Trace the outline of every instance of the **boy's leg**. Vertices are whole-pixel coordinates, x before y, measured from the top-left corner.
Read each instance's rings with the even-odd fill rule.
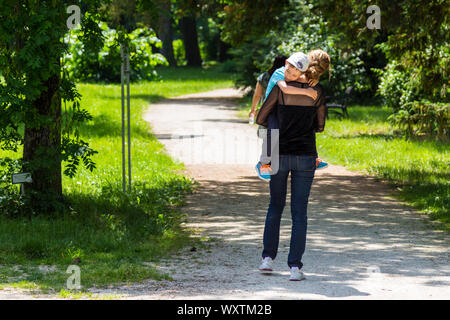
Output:
[[[279,129],[279,125],[277,115],[274,111],[268,117],[268,121],[267,148],[267,152],[269,157],[273,156],[273,151],[275,146],[273,143],[274,139],[273,134],[273,129]]]
[[[261,137],[262,135],[263,141],[260,159],[261,164],[266,165],[270,163],[270,156],[268,142],[270,139],[270,133],[269,135],[270,130],[268,129],[260,129],[262,132]]]
[[[316,157],[316,168],[317,170],[324,169],[327,167],[328,167],[328,163],[325,162],[320,159],[321,158]]]
[[[262,150],[260,158],[260,161],[256,164],[255,169],[257,174],[260,179],[267,182],[270,181],[272,173],[271,162],[271,157],[267,155],[267,143],[268,139],[267,134],[268,129],[265,129],[260,131],[264,131],[263,138],[263,143]]]
[[[279,129],[278,119],[275,113],[271,113],[268,117],[268,124],[267,133],[268,134],[264,135],[261,155],[260,162],[264,165],[271,163],[271,156],[276,152],[272,152],[278,147],[277,141],[278,143],[278,136],[273,135],[272,129]]]

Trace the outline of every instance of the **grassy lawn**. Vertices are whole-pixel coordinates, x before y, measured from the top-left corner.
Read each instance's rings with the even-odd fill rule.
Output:
[[[343,165],[352,170],[359,170],[378,177],[387,181],[393,186],[394,194],[401,200],[413,206],[420,211],[429,215],[434,220],[442,222],[439,226],[448,232],[450,231],[450,161],[450,152],[449,143],[424,140],[406,140],[398,135],[386,119],[390,114],[390,110],[385,107],[353,105],[349,109],[350,119],[339,119],[332,115],[326,122],[325,132],[317,135],[317,145],[319,156],[329,163]],[[240,114],[243,118],[248,116],[250,99],[242,100],[243,109]]]
[[[232,86],[231,75],[210,69],[177,68],[179,69],[160,69],[161,81],[136,83],[131,85],[132,129],[132,171],[133,189],[126,194],[122,194],[121,115],[120,84],[79,84],[83,107],[95,118],[80,129],[82,139],[89,142],[91,147],[99,152],[94,158],[97,168],[92,173],[82,167],[74,179],[63,177],[64,195],[70,203],[71,210],[63,217],[53,220],[40,217],[11,219],[0,215],[0,290],[6,286],[57,292],[63,297],[71,295],[65,290],[67,278],[71,275],[65,273],[69,265],[78,264],[81,270],[81,285],[83,289],[115,283],[139,281],[145,279],[168,279],[167,275],[158,273],[148,262],[156,262],[162,257],[190,244],[202,245],[179,227],[183,217],[181,210],[185,195],[193,189],[193,182],[182,175],[183,164],[176,162],[163,152],[163,147],[151,133],[151,127],[141,118],[149,103],[168,97]],[[18,157],[12,153],[0,152],[0,156]]]

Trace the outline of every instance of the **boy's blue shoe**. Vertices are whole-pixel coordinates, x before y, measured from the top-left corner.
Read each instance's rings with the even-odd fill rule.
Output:
[[[271,166],[269,165],[264,165],[260,162],[259,161],[255,167],[258,177],[263,180],[268,182],[269,180],[270,182],[271,175],[270,177]]]
[[[324,168],[328,167],[328,163],[322,161],[321,159],[317,158],[316,161],[316,170],[324,169]]]

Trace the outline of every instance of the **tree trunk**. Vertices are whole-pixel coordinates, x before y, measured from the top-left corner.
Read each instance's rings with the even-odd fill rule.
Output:
[[[219,62],[223,62],[229,59],[230,59],[230,55],[226,52],[232,47],[229,44],[224,42],[220,39],[219,38],[218,53],[218,58]]]
[[[24,164],[24,169],[32,174],[32,183],[25,185],[26,194],[30,196],[32,206],[38,212],[51,213],[62,199],[61,154],[61,99],[58,90],[60,82],[59,74],[51,76],[44,84],[47,91],[43,91],[38,99],[32,102],[35,109],[40,116],[48,117],[51,121],[46,125],[40,125],[36,127],[28,126],[25,127],[23,156]]]
[[[188,66],[201,66],[202,62],[198,41],[198,37],[196,24],[196,20],[195,16],[191,16],[187,17],[184,17],[179,20],[181,32],[183,37],[184,44],[187,63]]]
[[[159,25],[159,37],[162,42],[162,48],[161,52],[167,60],[170,66],[177,66],[177,65],[174,53],[173,44],[173,40],[172,19],[170,9],[170,2],[164,0],[164,9],[163,7],[164,13],[160,14]]]

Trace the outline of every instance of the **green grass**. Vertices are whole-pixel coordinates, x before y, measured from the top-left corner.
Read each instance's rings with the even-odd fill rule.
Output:
[[[387,121],[387,117],[391,114],[390,110],[386,107],[354,105],[349,108],[350,119],[339,119],[332,115],[326,122],[325,132],[317,135],[317,147],[320,157],[329,163],[343,165],[352,170],[358,170],[378,177],[387,181],[392,185],[394,193],[399,199],[411,205],[421,212],[427,214],[434,220],[441,221],[438,227],[450,232],[450,148],[448,142],[444,142],[424,140],[406,140],[397,133]],[[243,107],[240,114],[243,118],[248,116],[250,99],[246,98],[241,101]]]
[[[363,171],[389,181],[396,191],[397,196],[402,200],[410,204],[420,211],[429,214],[431,218],[442,222],[443,228],[450,232],[450,215],[449,211],[450,203],[450,150],[448,142],[444,142],[425,140],[406,140],[397,134],[386,120],[390,113],[389,108],[354,106],[349,109],[350,119],[331,119],[327,121],[325,133],[318,135],[317,144],[321,157],[333,163],[344,165],[349,168]]]
[[[74,179],[63,177],[64,194],[70,204],[70,209],[65,216],[52,220],[42,217],[10,219],[0,215],[0,289],[9,286],[27,289],[38,289],[67,296],[73,294],[65,291],[67,278],[71,275],[64,273],[70,264],[79,264],[81,271],[81,283],[83,290],[93,286],[103,286],[114,283],[133,282],[145,279],[168,279],[167,275],[161,274],[154,268],[142,262],[155,262],[187,245],[200,242],[179,226],[183,218],[180,208],[184,202],[185,195],[192,190],[193,182],[182,175],[183,164],[176,162],[163,152],[163,147],[151,133],[151,127],[141,118],[148,105],[164,98],[232,86],[231,75],[219,72],[214,69],[184,68],[159,70],[163,80],[156,82],[139,82],[131,85],[132,176],[133,188],[126,194],[122,194],[122,156],[120,84],[81,84],[78,89],[82,95],[82,106],[91,113],[94,119],[80,128],[82,139],[89,142],[90,146],[99,152],[93,159],[98,167],[92,172],[81,167]],[[39,270],[42,265],[55,267],[47,274]],[[8,156],[19,157],[13,153],[0,152],[0,157]]]

